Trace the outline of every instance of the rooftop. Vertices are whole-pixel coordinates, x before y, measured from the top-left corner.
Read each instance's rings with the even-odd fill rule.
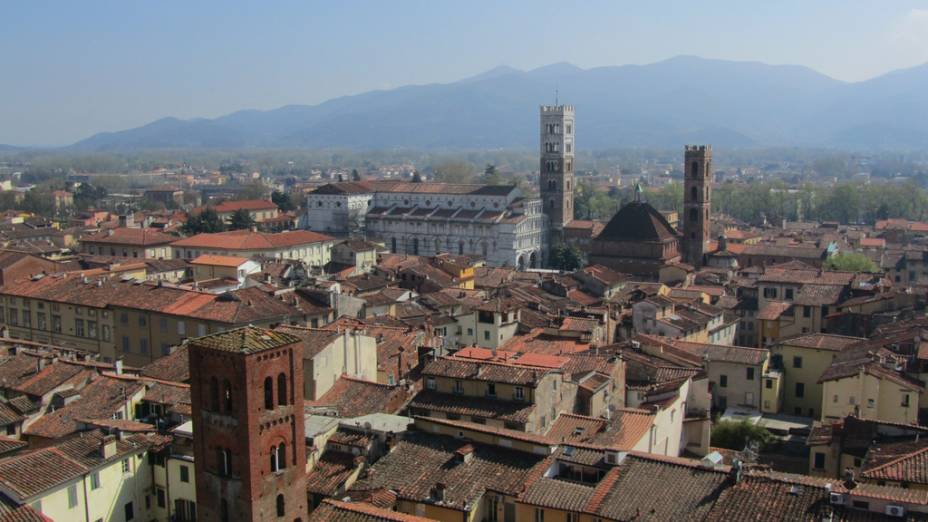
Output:
[[[208,349],[246,354],[251,354],[274,349],[300,342],[300,338],[287,333],[269,330],[252,326],[246,326],[193,339],[188,343],[192,346]]]

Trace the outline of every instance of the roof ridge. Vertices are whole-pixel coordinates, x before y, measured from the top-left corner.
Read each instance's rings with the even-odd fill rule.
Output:
[[[895,458],[889,461],[878,466],[874,467],[862,472],[862,473],[871,473],[876,471],[881,470],[889,466],[897,464],[902,461],[913,457],[928,451],[928,445],[927,445],[917,450]]]

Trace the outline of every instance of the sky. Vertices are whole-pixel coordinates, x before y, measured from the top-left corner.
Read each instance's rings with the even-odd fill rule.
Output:
[[[893,70],[928,63],[928,1],[788,0],[633,1],[615,0],[564,1],[530,0],[452,2],[437,0],[316,1],[160,0],[156,2],[96,1],[5,1],[0,21],[0,144],[63,146],[99,132],[129,129],[168,116],[183,118],[214,117],[243,109],[270,109],[290,104],[316,104],[333,97],[412,84],[452,82],[503,65],[525,70],[564,61],[584,68],[629,64],[646,64],[684,54],[709,58],[803,65],[844,81],[862,81]]]

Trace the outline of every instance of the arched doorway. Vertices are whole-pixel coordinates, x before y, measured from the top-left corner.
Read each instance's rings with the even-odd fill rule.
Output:
[[[530,256],[530,259],[529,264],[530,268],[536,268],[538,267],[537,262],[537,254],[536,252],[532,252]]]
[[[524,257],[520,254],[517,258],[517,267],[519,271],[523,271],[525,268],[525,262]]]

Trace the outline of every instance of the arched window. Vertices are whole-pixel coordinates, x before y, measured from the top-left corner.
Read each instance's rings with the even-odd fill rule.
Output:
[[[698,221],[698,215],[699,217],[698,209],[694,208],[693,208],[691,209],[690,210],[690,222],[694,222]]]
[[[270,471],[273,473],[278,470],[277,451],[276,446],[272,446],[269,453],[270,467]]]
[[[264,397],[265,409],[269,410],[273,409],[274,405],[273,396],[273,381],[271,377],[266,377],[264,384]]]
[[[220,518],[221,522],[229,522],[229,510],[228,503],[226,499],[220,499]]]
[[[232,474],[232,463],[230,450],[223,448],[217,448],[217,463],[219,474],[223,476],[228,476]]]
[[[224,379],[223,384],[223,393],[224,409],[226,413],[231,413],[233,408],[233,403],[232,396],[231,385],[228,379]]]
[[[276,505],[277,517],[281,517],[285,516],[285,502],[283,494],[278,494],[276,500]]]
[[[391,253],[397,253],[397,242],[395,237],[393,238],[391,238]]]
[[[277,464],[278,470],[282,470],[287,467],[286,462],[286,445],[282,442],[277,448],[276,453],[277,451]]]
[[[219,385],[217,377],[212,377],[210,380],[209,398],[210,402],[210,410],[214,412],[218,412],[220,407],[219,393]]]
[[[693,161],[691,164],[691,176],[693,177],[697,177],[699,172],[699,166],[698,161]]]
[[[277,378],[278,382],[278,405],[285,405],[288,403],[287,396],[287,379],[285,373],[280,373]]]
[[[695,202],[697,199],[698,190],[697,187],[693,186],[692,188],[691,186],[691,201]]]

